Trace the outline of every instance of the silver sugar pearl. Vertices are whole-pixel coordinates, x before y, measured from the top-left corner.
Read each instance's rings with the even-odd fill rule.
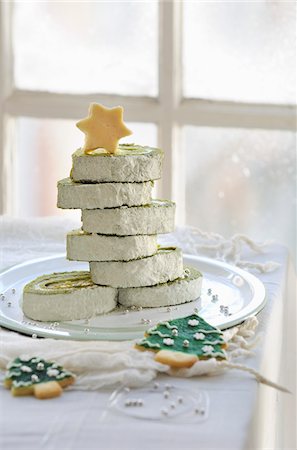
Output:
[[[143,406],[143,400],[142,399],[138,399],[137,401],[137,405],[139,406]]]
[[[163,397],[167,399],[168,397],[169,399],[170,393],[168,390],[165,390],[163,395],[165,396]]]
[[[36,339],[37,338],[37,334],[33,333],[32,336],[33,339]]]
[[[167,307],[167,312],[171,312],[171,308],[169,307]]]
[[[189,342],[186,338],[183,342],[183,347],[188,348],[190,343]]]
[[[170,406],[171,409],[175,409],[176,406],[175,403],[171,403]]]
[[[220,310],[221,312],[224,311],[224,307],[225,309],[224,305],[220,305]]]
[[[12,288],[12,292],[14,295],[16,291],[15,288]]]
[[[161,411],[161,414],[165,416],[168,416],[168,410],[165,408],[164,407]]]
[[[40,362],[39,362],[36,367],[38,371],[39,370],[44,370],[44,363]]]
[[[128,314],[129,312],[128,308],[127,310],[124,311],[124,314]]]
[[[142,311],[143,308],[140,306],[136,309],[139,311]]]
[[[172,332],[173,337],[174,336],[178,336],[178,329],[173,329]]]
[[[153,389],[158,389],[159,387],[159,383],[157,382],[155,382],[153,386],[155,388]]]
[[[132,311],[136,310],[136,306],[134,304],[132,307],[131,305],[131,310],[134,310]]]
[[[170,384],[165,384],[165,389],[167,390],[172,389],[173,386]]]
[[[194,310],[195,313],[198,313],[199,312],[199,308],[195,307]]]
[[[9,307],[11,307],[12,303],[10,302],[8,302],[7,305]]]
[[[126,400],[125,403],[125,407],[131,406],[131,401],[130,400]]]
[[[210,287],[207,292],[208,295],[211,295],[212,291],[212,290]]]
[[[89,334],[89,331],[91,331],[87,328],[84,329],[84,334],[87,334],[85,335]]]
[[[39,381],[39,377],[35,374],[31,375],[31,378],[32,382],[38,382]]]
[[[183,397],[179,396],[178,399],[178,403],[181,404],[183,403]]]

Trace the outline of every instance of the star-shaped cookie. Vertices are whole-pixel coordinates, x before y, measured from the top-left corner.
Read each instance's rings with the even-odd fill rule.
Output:
[[[85,141],[83,149],[86,154],[98,148],[103,148],[110,153],[115,153],[118,145],[118,142],[121,138],[133,134],[125,125],[123,121],[123,108],[119,106],[111,109],[107,108],[102,105],[94,103],[91,103],[89,109],[89,113],[88,117],[79,121],[76,125],[85,135]]]

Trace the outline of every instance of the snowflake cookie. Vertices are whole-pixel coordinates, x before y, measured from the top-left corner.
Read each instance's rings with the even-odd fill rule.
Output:
[[[62,394],[63,389],[71,384],[75,381],[75,377],[72,373],[55,363],[50,361],[45,361],[43,358],[35,357],[30,358],[25,356],[16,358],[7,366],[7,370],[4,382],[4,386],[11,390],[12,395],[19,396],[33,395],[39,399],[46,399],[56,397]]]
[[[147,330],[143,339],[138,342],[135,347],[140,350],[150,350],[156,352],[155,360],[162,363],[176,368],[185,367],[190,367],[199,360],[212,358],[221,359],[226,359],[226,354],[223,348],[226,348],[226,344],[223,338],[222,332],[218,329],[212,326],[195,313],[189,316],[172,320],[167,322],[160,322],[158,325]]]

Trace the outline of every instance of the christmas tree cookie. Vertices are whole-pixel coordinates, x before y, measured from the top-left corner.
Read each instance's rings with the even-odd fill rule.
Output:
[[[186,367],[190,367],[198,361],[211,358],[222,359],[227,358],[224,349],[226,345],[220,330],[214,327],[209,324],[196,313],[186,317],[175,319],[165,322],[161,322],[156,326],[151,328],[146,332],[145,337],[136,344],[136,348],[140,350],[148,350],[157,352],[155,360],[164,364],[177,368]]]
[[[46,399],[60,396],[64,387],[65,388],[75,382],[75,377],[72,373],[66,370],[61,366],[53,362],[37,357],[18,357],[11,362],[7,367],[7,372],[4,381],[4,386],[11,390],[12,395],[17,396],[22,396],[33,395],[39,399]]]

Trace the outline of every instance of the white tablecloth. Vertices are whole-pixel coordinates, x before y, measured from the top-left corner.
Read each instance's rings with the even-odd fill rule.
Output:
[[[203,389],[208,392],[210,400],[210,413],[207,421],[196,424],[185,424],[142,421],[111,413],[105,408],[111,391],[88,392],[66,391],[62,397],[42,402],[31,397],[15,398],[4,388],[0,387],[0,441],[1,449],[10,450],[90,449],[115,450],[124,449],[159,450],[230,449],[296,449],[295,426],[296,420],[294,395],[283,394],[266,386],[261,386],[248,374],[236,371],[230,371],[222,375],[189,379],[170,379],[170,383],[182,387]],[[245,259],[263,261],[272,260],[281,263],[281,267],[270,273],[258,275],[265,285],[268,297],[267,305],[259,315],[260,324],[258,332],[263,334],[263,338],[252,357],[245,358],[244,363],[260,371],[267,377],[284,385],[294,392],[296,382],[295,361],[296,353],[294,275],[288,260],[287,250],[279,245],[271,245],[261,254],[244,254]],[[52,219],[46,222],[47,231],[50,222],[51,234],[36,236],[36,230],[44,226],[42,221],[27,221],[24,228],[24,221],[2,222],[0,228],[1,258],[2,268],[30,258],[56,253],[64,250],[65,240],[65,230],[71,229],[73,224],[69,221]]]

